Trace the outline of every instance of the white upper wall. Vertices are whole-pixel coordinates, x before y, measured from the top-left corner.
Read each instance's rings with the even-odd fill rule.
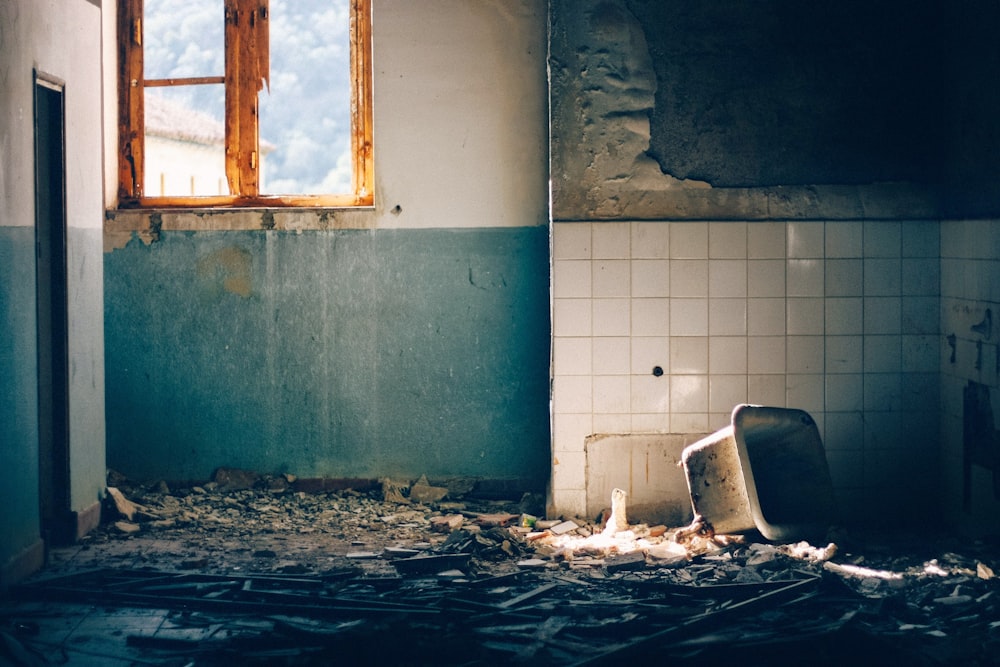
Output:
[[[0,4],[0,155],[6,156],[0,162],[0,226],[30,226],[34,225],[33,180],[33,160],[13,159],[9,156],[33,156],[33,69],[65,83],[67,192],[67,215],[69,228],[102,228],[101,189],[93,187],[94,174],[101,172],[101,62],[97,59],[73,57],[80,53],[100,53],[101,35],[101,9],[89,0],[3,0]]]
[[[373,71],[375,211],[338,216],[338,227],[422,229],[427,228],[518,227],[548,224],[547,2],[543,0],[373,0]],[[113,28],[105,30],[106,144],[109,155],[106,166],[107,202],[115,202],[115,91],[106,74],[114,71]],[[198,216],[199,229],[218,223],[226,228],[259,226],[259,215],[229,211],[218,216]],[[320,214],[301,209],[293,213],[297,229],[321,224]],[[117,213],[117,226],[139,228],[145,224],[143,213]],[[175,223],[172,214],[163,220],[165,230]],[[109,15],[111,0],[105,0],[105,15]]]
[[[548,223],[546,34],[547,4],[544,0],[373,0],[374,125],[377,226],[413,228],[438,227],[522,226]],[[390,212],[399,205],[399,215]]]

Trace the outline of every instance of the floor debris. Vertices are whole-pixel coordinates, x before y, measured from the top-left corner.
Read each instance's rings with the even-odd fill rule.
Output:
[[[383,483],[382,489],[297,492],[294,478],[269,479],[227,471],[223,480],[185,489],[161,483],[144,488],[119,477],[101,529],[71,548],[53,550],[45,570],[0,598],[0,664],[317,665],[346,662],[387,665],[619,665],[642,659],[677,665],[856,664],[995,665],[1000,655],[1000,597],[995,572],[1000,554],[997,542],[939,536],[856,535],[823,545],[768,543],[758,536],[720,536],[701,524],[675,528],[630,524],[596,525],[578,518],[526,516],[519,503],[478,500],[434,491],[441,501],[418,502],[407,482]],[[451,523],[446,531],[435,529],[446,516]],[[135,508],[131,523],[122,513]],[[116,524],[135,526],[124,533]]]

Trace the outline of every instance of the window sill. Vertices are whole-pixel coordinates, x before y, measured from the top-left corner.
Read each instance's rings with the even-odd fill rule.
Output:
[[[113,209],[106,211],[104,222],[105,250],[121,247],[131,239],[134,234],[148,243],[156,240],[161,232],[170,231],[189,232],[196,231],[280,231],[296,233],[305,231],[356,230],[374,229],[376,217],[374,206],[348,207],[282,207],[238,208],[165,208]]]

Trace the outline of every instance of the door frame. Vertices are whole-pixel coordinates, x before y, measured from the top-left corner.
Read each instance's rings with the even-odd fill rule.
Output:
[[[36,293],[38,385],[39,479],[40,529],[46,544],[68,544],[76,540],[76,519],[71,509],[70,490],[70,463],[68,263],[65,142],[66,138],[65,82],[35,69],[34,73],[33,96]]]

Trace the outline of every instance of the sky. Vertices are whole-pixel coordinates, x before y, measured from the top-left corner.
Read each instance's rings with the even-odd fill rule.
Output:
[[[264,194],[337,194],[351,192],[350,128],[349,28],[349,0],[270,0],[270,91],[266,86],[260,93],[261,142],[274,148],[264,157]],[[223,22],[223,0],[145,0],[144,37],[145,75],[147,79],[188,76],[220,76],[224,73]],[[221,118],[225,103],[222,85],[202,85],[169,91],[174,99],[179,95],[188,106]],[[152,88],[146,95],[158,93]]]

